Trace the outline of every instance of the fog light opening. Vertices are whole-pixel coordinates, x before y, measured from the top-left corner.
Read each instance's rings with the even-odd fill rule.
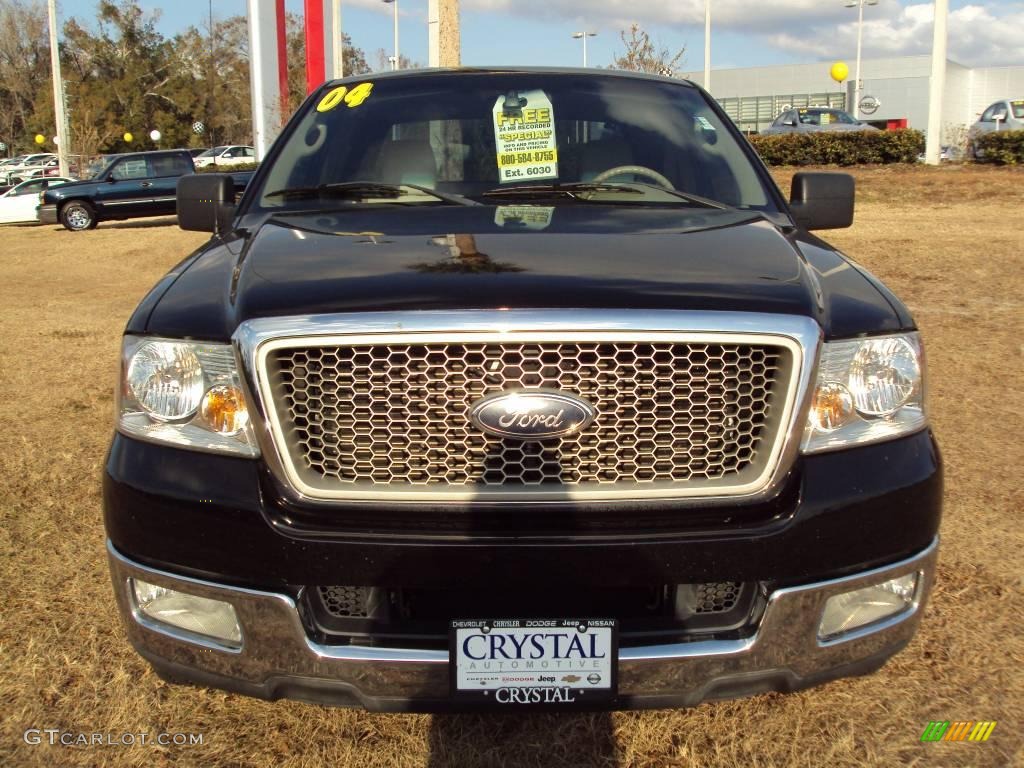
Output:
[[[823,641],[838,640],[852,631],[873,625],[908,611],[914,604],[920,574],[915,572],[874,585],[832,596],[826,602],[818,632],[818,640]]]
[[[241,649],[241,630],[234,607],[229,602],[200,597],[157,585],[138,579],[130,579],[131,593],[137,614],[156,623],[193,635],[212,640],[221,645],[234,650]]]

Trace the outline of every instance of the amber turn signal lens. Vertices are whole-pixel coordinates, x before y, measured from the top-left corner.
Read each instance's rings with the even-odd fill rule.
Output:
[[[853,415],[853,399],[848,389],[841,384],[826,382],[819,385],[813,398],[810,417],[816,429],[826,432],[830,432],[844,425]]]
[[[219,433],[228,435],[237,433],[243,429],[247,423],[248,416],[244,398],[240,390],[231,386],[215,386],[206,392],[202,400],[200,411],[202,417],[207,423],[211,429]]]

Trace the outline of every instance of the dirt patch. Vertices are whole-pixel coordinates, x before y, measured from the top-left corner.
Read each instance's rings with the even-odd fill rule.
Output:
[[[0,694],[4,703],[0,756],[2,765],[171,765],[532,766],[591,765],[614,766],[716,765],[737,767],[902,765],[991,766],[1021,765],[1024,637],[1021,631],[1024,537],[1020,523],[1024,369],[1021,337],[1024,173],[1014,170],[949,167],[857,169],[860,203],[854,228],[825,235],[885,280],[914,309],[930,356],[930,409],[946,462],[947,492],[938,586],[916,640],[877,674],[791,695],[767,695],[680,711],[563,717],[383,716],[285,702],[270,704],[220,692],[164,685],[128,646],[114,607],[104,557],[99,478],[111,429],[112,397],[120,332],[137,302],[162,274],[204,240],[170,226],[101,226],[94,232],[70,233],[49,227],[0,230],[0,394],[0,570],[4,599],[0,603]],[[203,733],[203,745],[178,747],[26,745],[22,736],[27,728],[120,734]],[[928,720],[994,719],[1000,722],[987,744],[920,744],[919,738]],[[792,172],[777,173],[785,188]]]

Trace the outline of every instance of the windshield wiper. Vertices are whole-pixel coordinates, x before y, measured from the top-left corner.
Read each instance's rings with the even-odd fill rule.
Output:
[[[264,197],[281,197],[287,199],[334,198],[361,199],[372,198],[395,199],[407,194],[407,190],[413,190],[445,203],[466,206],[478,206],[480,203],[459,195],[442,192],[423,186],[412,184],[393,184],[363,181],[353,181],[324,184],[313,187],[286,188],[266,193]]]
[[[494,198],[507,197],[548,198],[554,195],[562,195],[575,199],[588,199],[577,197],[576,193],[597,192],[627,193],[646,196],[646,189],[653,190],[701,207],[728,210],[730,206],[699,196],[645,182],[610,183],[572,182],[571,183],[544,185],[531,185],[497,188],[484,192],[481,196]]]
[[[643,190],[639,190],[628,186],[616,184],[581,182],[570,182],[561,184],[527,185],[495,188],[482,193],[482,197],[549,197],[559,194],[575,198],[576,193],[587,192],[606,192],[644,194]]]

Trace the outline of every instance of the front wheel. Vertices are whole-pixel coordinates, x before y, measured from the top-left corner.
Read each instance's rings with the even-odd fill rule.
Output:
[[[60,218],[61,222],[65,228],[71,231],[81,231],[95,228],[97,221],[95,211],[88,203],[80,201],[74,201],[64,205],[61,209],[60,214]]]

